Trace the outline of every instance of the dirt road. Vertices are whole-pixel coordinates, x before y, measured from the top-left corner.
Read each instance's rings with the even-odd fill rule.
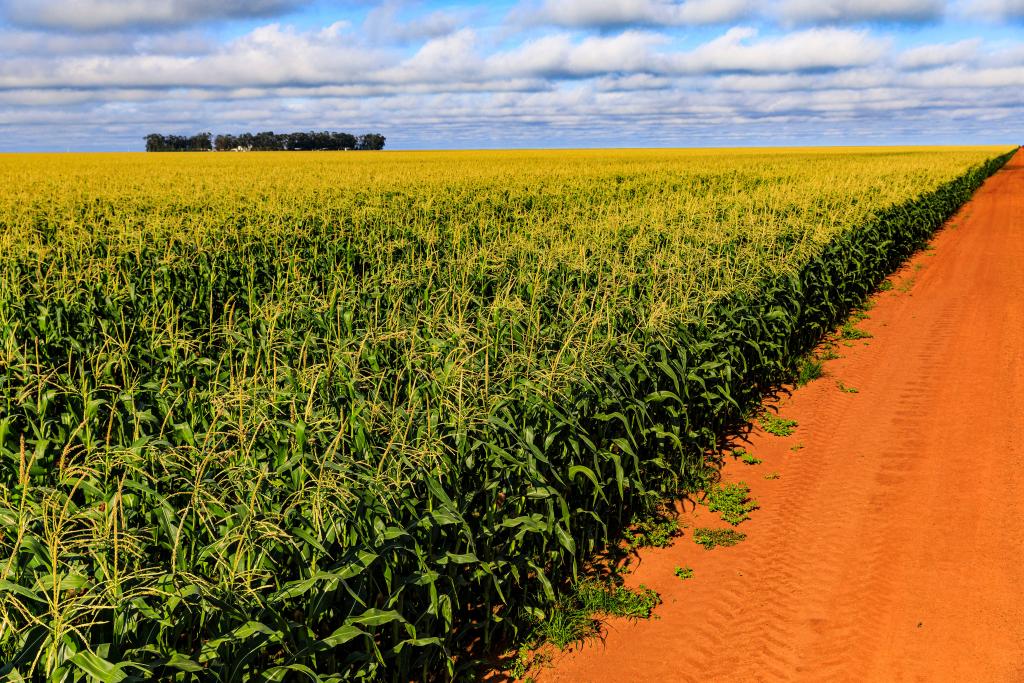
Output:
[[[843,358],[827,362],[825,376],[777,402],[780,415],[800,422],[793,436],[781,438],[755,430],[745,447],[764,462],[758,466],[729,462],[724,479],[748,482],[762,507],[740,528],[749,538],[738,546],[705,551],[693,543],[690,529],[672,548],[645,552],[630,582],[658,589],[665,601],[652,620],[610,622],[605,638],[561,656],[537,677],[542,681],[1024,681],[1024,214],[1024,153],[1018,153],[935,238],[933,248],[916,256],[893,280],[895,288],[876,297],[869,319],[857,324],[874,337],[836,347]],[[719,524],[715,515],[701,507],[685,517],[691,526]],[[676,565],[693,567],[695,578],[684,582],[672,574]]]

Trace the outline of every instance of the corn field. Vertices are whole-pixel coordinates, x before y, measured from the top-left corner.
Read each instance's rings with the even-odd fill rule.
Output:
[[[474,664],[549,607],[595,552],[617,538],[634,513],[706,480],[718,439],[821,338],[933,232],[1008,155],[1007,148],[887,148],[881,149],[190,155],[0,155],[0,676],[13,680],[108,681],[442,680],[472,675]]]

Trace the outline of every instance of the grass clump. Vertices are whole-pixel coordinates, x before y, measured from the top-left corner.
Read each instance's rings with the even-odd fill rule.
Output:
[[[544,617],[536,622],[529,642],[532,648],[546,641],[562,649],[571,644],[596,635],[600,632],[601,617],[617,616],[637,619],[650,617],[653,610],[661,601],[660,595],[654,590],[641,586],[636,591],[606,581],[594,580],[584,580],[577,584],[573,591],[562,597]]]
[[[595,635],[599,632],[599,621],[591,614],[582,609],[577,603],[570,601],[563,601],[556,604],[544,619],[538,622],[534,631],[535,643],[550,643],[561,649]]]
[[[754,465],[762,463],[763,461],[750,453],[745,453],[740,456],[740,460],[748,465]]]
[[[694,570],[689,567],[676,567],[674,571],[674,575],[682,580],[688,580],[693,578],[694,574]]]
[[[841,381],[837,381],[836,385],[839,390],[845,393],[855,394],[860,392],[857,388],[848,386]]]
[[[861,308],[851,313],[850,318],[850,322],[855,323],[861,322],[870,318],[866,311],[867,309],[864,307]]]
[[[733,450],[732,455],[733,457],[738,459],[748,465],[754,465],[762,463],[763,461],[741,447]]]
[[[730,529],[697,528],[694,533],[694,542],[708,550],[718,547],[730,547],[736,545],[746,539],[746,534]]]
[[[625,533],[625,541],[628,549],[633,550],[650,547],[662,548],[667,547],[672,543],[673,539],[681,534],[681,525],[678,519],[671,516],[668,512],[663,510],[652,515],[635,520],[633,524]]]
[[[855,340],[871,338],[871,334],[855,326],[855,322],[849,321],[845,322],[840,329],[840,335],[843,340]]]
[[[841,357],[836,350],[835,344],[830,342],[824,345],[818,355],[818,359],[822,361],[826,361],[839,359]]]
[[[620,585],[614,585],[597,581],[583,581],[577,588],[576,594],[583,609],[592,614],[633,618],[648,618],[661,599],[657,592],[642,585],[635,591]]]
[[[551,660],[551,656],[547,653],[535,652],[529,644],[523,644],[518,651],[509,670],[509,673],[513,679],[532,681],[532,678],[527,678],[527,674],[532,670],[546,664]]]
[[[750,518],[749,513],[758,508],[757,502],[750,497],[750,489],[744,482],[738,482],[715,486],[708,491],[706,502],[710,512],[719,512],[722,520],[735,526]]]
[[[905,280],[897,289],[902,293],[909,293],[912,289],[915,283],[915,277],[910,277]]]
[[[759,419],[760,426],[768,433],[776,436],[785,437],[792,435],[795,429],[798,425],[797,421],[784,418],[769,412],[764,412]]]
[[[824,369],[823,361],[819,358],[813,355],[807,355],[798,362],[796,370],[796,382],[797,386],[803,386],[814,380],[819,378],[823,375]]]

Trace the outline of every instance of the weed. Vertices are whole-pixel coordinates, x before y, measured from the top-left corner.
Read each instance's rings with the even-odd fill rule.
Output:
[[[529,644],[523,644],[518,651],[509,670],[511,677],[515,679],[525,679],[530,682],[534,679],[527,677],[528,672],[546,664],[551,660],[551,655],[546,653],[534,652]]]
[[[894,286],[893,282],[889,278],[880,283],[877,289],[881,292],[884,292],[892,290]]]
[[[617,586],[595,580],[582,582],[577,586],[576,595],[582,609],[590,614],[595,614],[633,618],[648,618],[661,599],[657,592],[642,585],[635,592],[621,585]]]
[[[750,498],[750,489],[745,483],[740,482],[715,486],[708,491],[706,502],[710,512],[719,512],[722,520],[734,526],[749,518],[749,512],[758,508],[757,502]]]
[[[536,623],[534,631],[534,636],[538,642],[549,642],[562,650],[571,643],[577,642],[596,635],[599,631],[599,621],[571,601],[560,601],[549,612],[546,618]]]
[[[721,529],[699,528],[694,531],[694,542],[708,550],[719,546],[724,547],[731,547],[741,542],[746,539],[746,534],[730,529]]]
[[[659,593],[641,585],[637,592],[605,581],[585,580],[578,583],[573,591],[562,597],[543,619],[536,621],[529,641],[534,644],[548,642],[562,649],[572,643],[580,641],[598,634],[600,627],[598,616],[618,616],[632,618],[648,618],[653,610],[661,601]]]
[[[796,371],[796,382],[797,386],[803,386],[816,379],[822,376],[824,368],[822,360],[812,355],[808,355],[801,359],[798,363]]]
[[[780,478],[780,474],[777,472],[769,472],[764,475],[764,479],[769,480],[776,480]]]
[[[905,280],[897,289],[902,293],[909,293],[913,287],[915,283],[915,278],[911,277]]]
[[[829,343],[823,346],[821,351],[818,355],[818,360],[824,361],[835,360],[842,357],[835,351],[835,344]]]
[[[805,448],[804,444],[800,443],[798,443],[791,447],[790,446],[790,451],[795,453]]]
[[[674,538],[681,533],[681,526],[679,520],[673,517],[666,511],[662,510],[638,520],[634,518],[634,523],[625,533],[625,541],[628,549],[633,550],[649,547],[663,548],[669,546]]]
[[[768,433],[776,436],[785,437],[792,435],[798,424],[795,420],[786,419],[769,412],[764,412],[759,419],[759,423],[763,430]]]
[[[758,458],[741,447],[733,450],[731,455],[748,465],[754,465],[759,464],[763,461]]]
[[[676,567],[673,574],[682,580],[687,580],[693,578],[694,572],[692,568],[688,567]]]
[[[839,390],[845,393],[855,394],[860,392],[857,388],[845,385],[842,381],[837,381],[836,385]]]
[[[852,321],[848,321],[842,325],[840,332],[841,338],[845,340],[854,340],[870,338],[873,336],[869,333],[856,327]]]

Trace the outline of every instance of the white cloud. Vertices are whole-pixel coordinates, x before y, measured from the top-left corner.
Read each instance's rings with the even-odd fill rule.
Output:
[[[395,53],[368,47],[358,42],[347,24],[340,22],[320,30],[302,31],[275,23],[261,27],[213,51],[189,55],[161,53],[145,40],[137,46],[141,51],[129,54],[16,56],[0,61],[0,88],[212,88],[227,90],[249,87],[399,86],[450,91],[461,83],[475,83],[485,90],[489,83],[525,79],[553,83],[559,80],[640,74],[656,76],[707,75],[727,73],[778,73],[845,69],[880,62],[888,54],[888,43],[865,32],[831,28],[811,29],[759,38],[756,29],[736,28],[692,50],[673,49],[670,37],[657,32],[630,30],[611,35],[593,35],[581,38],[573,33],[557,33],[530,40],[514,48],[487,54],[476,31],[468,28],[425,42],[414,55],[402,60]]]
[[[187,25],[211,20],[268,17],[287,12],[307,3],[309,0],[8,0],[2,5],[5,15],[15,24],[41,28],[81,31],[95,31],[140,26],[154,27]]]
[[[573,28],[593,27],[602,28],[632,26],[700,25],[722,23],[732,21],[750,13],[753,7],[753,0],[685,0],[680,2],[671,0],[546,0],[541,7],[521,5],[515,13],[534,23],[544,23]]]
[[[445,36],[427,41],[414,55],[394,67],[381,70],[375,75],[378,79],[391,83],[441,82],[464,78],[472,79],[479,71],[481,60],[477,50],[477,36],[475,31],[467,28]]]
[[[460,13],[440,10],[404,21],[400,15],[404,5],[392,0],[369,10],[363,24],[363,31],[376,41],[402,43],[445,36],[466,25],[466,17]]]
[[[982,89],[1013,89],[1018,90],[1024,86],[1024,66],[971,68],[962,66],[947,66],[909,75],[903,81],[909,87],[940,91],[947,88]]]
[[[577,43],[567,34],[557,34],[530,41],[513,50],[491,56],[486,63],[486,72],[499,75],[524,75],[558,77],[577,77],[620,73],[655,72],[664,70],[664,60],[654,53],[654,49],[666,43],[666,38],[658,34],[639,31],[627,31],[614,36],[597,36],[589,37]]]
[[[69,55],[120,55],[145,54],[186,55],[206,54],[217,50],[217,44],[208,36],[194,30],[181,30],[161,32],[155,34],[122,32],[91,32],[79,35],[39,30],[5,29],[0,27],[0,55],[16,57],[36,56],[40,58]]]
[[[129,36],[113,33],[99,33],[82,36],[57,34],[45,31],[9,29],[0,28],[0,54],[13,55],[58,55],[100,53],[127,53],[132,51],[133,41]]]
[[[940,18],[945,10],[945,0],[781,0],[773,10],[773,14],[788,22],[801,23],[855,23],[869,21],[926,21]]]
[[[953,43],[924,45],[906,50],[898,56],[897,61],[899,66],[910,69],[919,69],[971,61],[977,56],[981,43],[980,39],[968,39]]]
[[[755,41],[757,29],[739,27],[731,29],[722,36],[674,59],[676,70],[686,73],[774,72],[825,70],[867,65],[880,60],[888,51],[888,41],[875,38],[865,31],[855,31],[833,28],[803,30]]]
[[[384,58],[383,52],[351,45],[341,34],[345,24],[338,23],[318,31],[303,32],[276,24],[261,27],[209,54],[194,56],[157,54],[101,55],[41,58],[37,57],[16,57],[0,61],[0,88],[135,88],[216,87],[225,88],[255,85],[314,84],[357,81],[378,68]]]
[[[993,21],[1020,20],[1024,19],[1024,0],[965,0],[961,5],[961,10],[967,17],[978,17]]]

